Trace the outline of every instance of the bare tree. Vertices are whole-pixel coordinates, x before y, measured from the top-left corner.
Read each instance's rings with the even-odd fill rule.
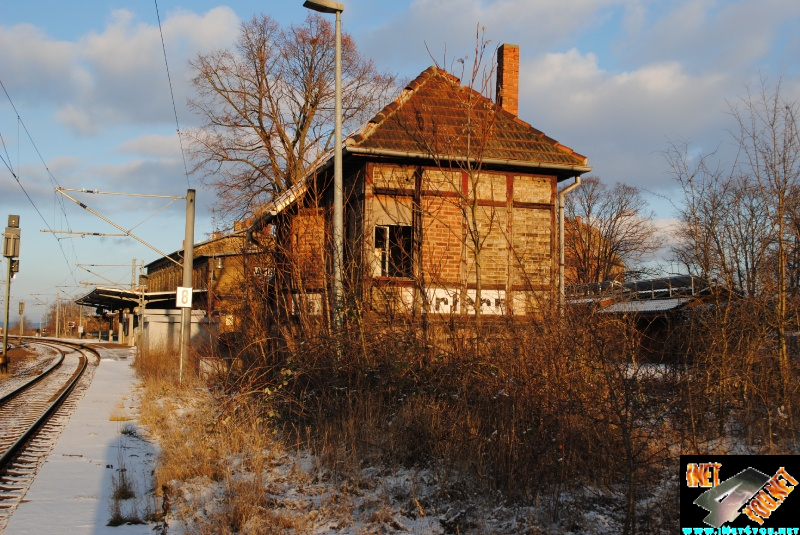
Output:
[[[788,101],[781,96],[779,83],[771,90],[763,79],[759,89],[754,95],[749,89],[739,104],[731,105],[731,113],[738,123],[739,131],[735,136],[743,155],[742,169],[751,179],[753,186],[757,187],[766,204],[774,251],[773,284],[770,289],[776,298],[769,320],[778,341],[778,356],[782,387],[782,396],[791,421],[792,411],[789,405],[794,383],[787,345],[787,330],[792,314],[787,302],[789,275],[787,270],[789,265],[788,257],[791,247],[791,206],[794,201],[792,196],[800,185],[800,126],[797,118],[800,105],[795,101]]]
[[[772,250],[771,226],[768,216],[768,201],[748,177],[736,173],[735,166],[727,170],[713,159],[713,154],[690,158],[688,152],[688,142],[671,142],[666,155],[674,177],[680,186],[683,195],[680,203],[674,203],[679,221],[675,234],[676,243],[673,247],[674,255],[690,272],[708,280],[716,281],[726,288],[748,297],[755,297],[764,294]]]
[[[188,102],[190,107],[205,120],[203,126],[190,132],[195,168],[218,193],[218,209],[241,217],[298,182],[332,148],[334,116],[334,33],[330,23],[319,15],[310,13],[302,25],[282,28],[268,15],[257,16],[241,25],[239,36],[233,49],[226,49],[199,56],[191,63],[197,73],[193,81],[198,96]],[[343,119],[346,129],[361,122],[394,87],[395,76],[378,70],[374,64],[360,53],[351,37],[345,34],[342,38],[343,84]]]
[[[454,162],[448,159],[446,166],[458,168],[467,178],[467,189],[454,188],[458,193],[458,207],[462,214],[464,225],[462,230],[463,244],[467,258],[467,270],[474,273],[475,286],[474,311],[475,317],[480,320],[484,272],[483,251],[488,238],[497,228],[500,223],[496,209],[478,204],[487,189],[490,197],[494,199],[494,190],[486,177],[482,176],[484,153],[488,148],[488,142],[497,119],[498,108],[485,105],[484,97],[492,101],[491,80],[495,74],[494,62],[485,63],[486,53],[490,51],[488,42],[481,31],[476,33],[476,43],[471,66],[465,57],[460,62],[463,68],[461,78],[469,89],[464,102],[466,125],[461,125],[462,131],[453,133],[445,139],[445,146],[432,147],[431,153],[438,161],[442,154],[461,154],[465,159]],[[466,302],[466,283],[469,278],[468,272],[464,278],[462,302]],[[446,165],[441,160],[439,165]]]
[[[675,255],[692,271],[716,282],[716,306],[706,314],[694,318],[705,341],[692,349],[692,360],[714,384],[706,383],[704,392],[715,392],[719,429],[722,434],[729,405],[740,403],[749,420],[745,425],[767,422],[771,448],[773,430],[782,427],[794,435],[793,407],[796,403],[796,366],[790,357],[791,333],[797,330],[798,306],[796,298],[798,226],[796,193],[800,187],[800,133],[797,122],[798,103],[782,98],[779,84],[771,90],[763,79],[759,91],[751,92],[729,107],[739,129],[732,135],[739,148],[738,159],[727,166],[712,164],[714,154],[690,158],[687,143],[673,143],[666,154],[683,194],[683,204],[676,206],[679,218]],[[739,295],[733,303],[726,294],[731,291]],[[733,400],[734,389],[738,389],[739,399]],[[776,369],[778,374],[763,372]]]
[[[584,284],[611,280],[626,270],[630,270],[661,248],[664,242],[652,220],[653,214],[647,211],[647,204],[637,188],[619,183],[610,189],[597,177],[587,177],[581,186],[566,198],[565,209],[567,224],[565,243],[568,270],[571,276],[569,282],[573,284]]]

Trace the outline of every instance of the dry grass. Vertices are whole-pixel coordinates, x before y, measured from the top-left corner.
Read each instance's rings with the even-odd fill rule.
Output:
[[[156,373],[146,375],[141,422],[157,437],[161,452],[155,475],[155,488],[162,489],[163,498],[171,504],[171,511],[187,528],[187,533],[208,534],[247,533],[258,534],[282,534],[291,529],[302,529],[305,524],[303,514],[295,514],[290,511],[274,511],[265,491],[268,486],[265,475],[283,449],[275,440],[273,433],[262,416],[265,408],[244,399],[238,401],[227,398],[224,404],[195,379],[187,380],[180,386],[168,378],[171,374],[160,367]],[[213,489],[215,499],[209,500],[208,489]]]
[[[646,425],[648,412],[632,413],[646,397],[661,408],[657,387],[637,383],[627,402],[609,394],[628,388],[629,347],[635,346],[635,333],[588,318],[544,318],[534,322],[484,320],[484,324],[428,324],[426,332],[417,326],[376,324],[345,336],[349,340],[360,340],[361,344],[342,344],[342,354],[333,351],[337,344],[324,336],[306,337],[289,357],[293,372],[288,388],[297,402],[283,405],[282,422],[337,478],[354,480],[364,463],[391,467],[434,468],[441,494],[417,505],[421,511],[436,506],[436,500],[467,500],[476,493],[522,504],[538,504],[551,522],[563,517],[562,492],[580,488],[588,481],[603,487],[623,486],[623,466],[633,466],[636,492],[645,495],[659,482],[654,476],[668,464],[667,447],[680,441],[662,418]],[[618,453],[627,443],[642,454],[630,462]],[[618,414],[634,414],[628,419],[617,419]],[[464,517],[461,529],[467,529],[470,520]]]
[[[600,484],[616,484],[620,459],[608,453],[620,446],[605,433],[597,436],[597,422],[581,405],[603,395],[586,388],[598,379],[574,359],[569,363],[560,355],[577,352],[575,333],[568,338],[555,335],[546,325],[527,326],[494,324],[479,332],[466,325],[451,329],[442,324],[423,344],[413,326],[381,326],[350,336],[363,342],[336,353],[337,344],[326,336],[306,337],[295,351],[242,359],[253,363],[237,377],[226,374],[222,390],[209,389],[195,378],[177,385],[173,358],[151,355],[136,364],[146,383],[141,420],[156,436],[162,449],[154,488],[166,489],[173,512],[194,533],[278,533],[309,528],[308,510],[282,510],[269,501],[269,474],[274,457],[283,455],[285,445],[276,442],[275,434],[315,454],[318,474],[331,474],[345,496],[363,486],[362,470],[365,465],[435,469],[439,495],[418,497],[411,488],[393,500],[408,504],[408,514],[420,517],[444,502],[469,500],[474,493],[542,505],[552,521],[560,515],[560,492],[574,486],[578,475],[589,474]],[[331,497],[327,507],[345,524],[350,521],[346,498]],[[394,523],[388,511],[378,505],[369,513],[376,523]],[[453,519],[453,529],[467,531],[473,520],[466,516]],[[309,476],[298,470],[290,476],[295,485],[304,486]],[[216,488],[213,500],[199,490],[187,491],[191,486]],[[579,384],[585,390],[577,400],[574,392]]]
[[[109,419],[111,421],[123,422],[128,421],[136,419],[128,413],[123,402],[118,402],[112,410],[110,414]]]
[[[147,381],[165,381],[169,383],[178,382],[179,374],[179,356],[158,348],[151,348],[150,350],[144,351],[139,351],[136,358],[135,367],[140,377]]]
[[[476,326],[473,322],[385,323],[370,321],[336,339],[323,333],[285,328],[282,341],[244,340],[236,356],[241,368],[220,367],[218,374],[201,382],[189,375],[177,386],[177,357],[153,353],[136,360],[145,384],[142,418],[162,447],[155,487],[165,490],[173,511],[192,533],[303,533],[316,525],[310,503],[288,506],[278,497],[276,479],[303,489],[323,478],[340,489],[317,503],[343,526],[350,525],[357,513],[389,528],[395,521],[388,503],[403,503],[407,515],[417,518],[435,514],[442,503],[466,503],[477,495],[534,507],[546,523],[582,517],[583,511],[563,498],[570,493],[616,492],[617,510],[624,506],[620,497],[629,492],[632,500],[654,496],[674,469],[675,455],[705,437],[690,436],[686,429],[692,402],[684,393],[710,391],[684,371],[682,360],[663,367],[655,377],[640,360],[641,336],[629,320],[579,313],[565,317],[542,317],[534,320],[488,319]],[[429,470],[435,480],[436,494],[421,494],[414,487],[383,489],[387,501],[362,502],[363,511],[354,511],[348,496],[363,494],[365,466],[382,467],[390,473],[396,469]],[[275,474],[277,459],[299,458],[310,451],[316,463],[311,473],[294,463],[292,473]],[[467,514],[445,519],[452,532],[475,531],[474,518]],[[678,515],[671,502],[661,512],[663,530],[677,529]],[[199,490],[213,486],[213,497]],[[635,527],[636,511],[628,520]]]

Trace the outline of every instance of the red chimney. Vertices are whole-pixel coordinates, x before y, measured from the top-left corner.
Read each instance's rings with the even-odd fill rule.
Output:
[[[512,44],[503,44],[498,48],[497,55],[496,96],[498,104],[504,109],[516,116],[518,115],[519,99],[519,46]]]

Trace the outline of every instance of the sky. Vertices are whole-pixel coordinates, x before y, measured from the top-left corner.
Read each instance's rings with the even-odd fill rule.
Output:
[[[184,236],[185,200],[65,192],[100,215],[95,215],[56,191],[55,187],[180,197],[190,188],[197,190],[196,242],[205,238],[226,219],[213,210],[215,197],[189,169],[178,132],[200,124],[185,103],[192,97],[190,60],[201,54],[233,45],[240,23],[264,12],[284,26],[301,23],[309,12],[299,0],[230,1],[196,0],[83,0],[78,2],[44,1],[3,3],[0,21],[0,225],[11,214],[19,215],[22,232],[19,274],[12,280],[9,322],[17,322],[18,301],[25,301],[25,321],[37,321],[48,303],[88,293],[94,285],[130,284],[133,262],[146,263],[180,248]],[[662,227],[667,229],[674,216],[675,185],[663,153],[673,141],[686,141],[693,156],[714,151],[723,159],[734,153],[730,107],[763,80],[772,85],[780,81],[783,98],[800,99],[800,3],[790,0],[679,0],[667,2],[640,0],[345,0],[341,26],[380,69],[410,80],[434,62],[447,67],[473,52],[479,28],[492,48],[506,42],[520,45],[520,118],[588,158],[594,174],[610,184],[621,182],[641,188]],[[150,247],[125,236],[85,236],[52,232],[62,230],[108,234],[133,233]],[[0,280],[5,283],[4,260]]]

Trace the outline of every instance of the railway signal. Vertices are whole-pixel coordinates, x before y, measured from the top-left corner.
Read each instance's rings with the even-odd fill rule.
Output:
[[[8,336],[10,289],[12,275],[18,272],[19,267],[20,239],[21,232],[19,226],[19,215],[8,215],[8,225],[5,230],[3,237],[3,255],[7,260],[6,288],[5,299],[5,308],[2,355],[0,357],[0,372],[4,373],[8,373],[8,344],[7,340]]]

